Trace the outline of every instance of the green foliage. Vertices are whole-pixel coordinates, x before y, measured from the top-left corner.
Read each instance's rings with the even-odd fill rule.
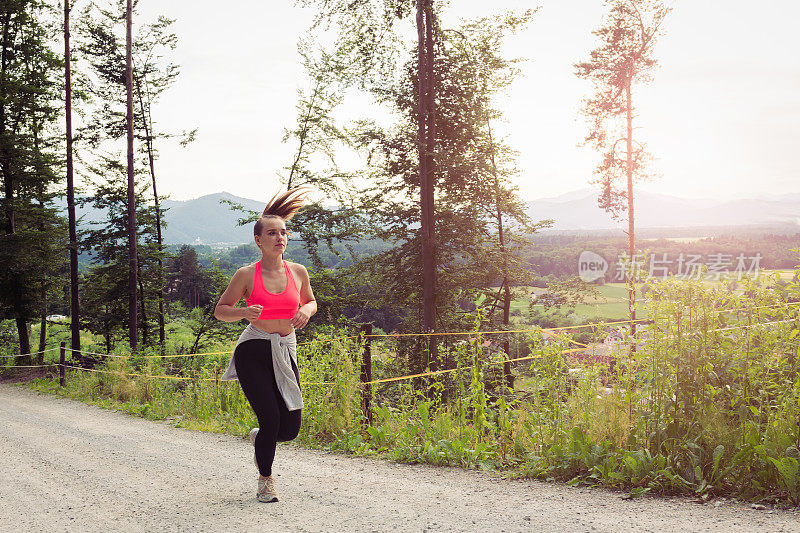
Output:
[[[730,293],[724,286],[676,280],[653,283],[652,323],[641,332],[636,351],[629,354],[630,338],[619,344],[614,367],[561,353],[572,346],[566,335],[546,339],[536,329],[514,343],[532,359],[516,367],[518,385],[513,392],[504,386],[498,343],[477,332],[467,341],[447,345],[454,371],[423,379],[374,384],[373,421],[368,425],[362,415],[359,369],[363,345],[337,328],[322,329],[297,349],[305,400],[300,443],[346,452],[382,456],[398,461],[505,470],[539,478],[625,489],[631,497],[648,492],[690,494],[705,500],[720,495],[798,503],[800,492],[800,426],[800,384],[797,355],[800,339],[796,327],[800,283],[792,282],[783,287],[742,278],[742,293]],[[216,382],[228,360],[227,354],[159,360],[137,354],[127,359],[112,359],[100,368],[111,374],[70,372],[66,394],[108,403],[140,416],[179,419],[181,425],[244,435],[256,421],[237,384]],[[400,343],[392,337],[372,340],[374,380],[408,373],[397,353]],[[190,379],[176,383],[154,376],[169,375]]]
[[[462,330],[472,326],[471,306],[459,303],[481,302],[486,323],[502,323],[500,286],[525,284],[530,273],[520,259],[520,251],[527,241],[524,237],[540,227],[530,221],[511,181],[516,172],[514,151],[492,132],[491,123],[500,117],[494,101],[516,76],[515,61],[501,55],[502,41],[529,22],[534,12],[527,11],[520,14],[464,22],[456,28],[446,29],[441,21],[434,32],[437,45],[431,73],[436,95],[436,152],[430,155],[435,195],[436,328],[440,330]],[[404,311],[398,330],[421,331],[423,319],[423,233],[421,229],[418,109],[418,69],[417,48],[403,50],[404,65],[392,73],[396,78],[370,88],[373,98],[396,111],[398,122],[386,128],[363,120],[356,129],[357,145],[369,156],[371,185],[363,194],[363,210],[368,214],[376,237],[391,244],[390,248],[361,261],[357,268],[370,274],[370,297],[366,305],[388,303]],[[429,365],[449,366],[453,360],[429,361],[429,344],[412,339],[401,350],[412,370],[420,371]],[[439,354],[449,353],[444,345]]]
[[[650,177],[647,166],[652,157],[640,142],[634,141],[632,129],[633,104],[631,98],[631,87],[649,80],[657,61],[653,58],[655,41],[661,33],[664,19],[671,9],[659,0],[612,0],[607,3],[609,11],[602,27],[593,32],[598,39],[598,46],[590,54],[589,60],[575,64],[576,75],[593,83],[596,92],[584,101],[584,110],[590,128],[585,141],[600,153],[600,160],[595,171],[601,190],[599,205],[617,217],[628,208],[628,200],[633,193],[632,180]],[[627,141],[627,147],[623,148],[620,140]]]
[[[47,314],[47,297],[59,283],[60,269],[63,263],[58,244],[65,240],[64,223],[53,204],[61,164],[58,157],[60,83],[57,78],[63,66],[50,44],[57,34],[56,28],[48,22],[52,9],[45,1],[4,1],[0,21],[0,54],[3,60],[0,75],[0,215],[0,310],[0,318],[15,318],[20,348],[25,353],[30,351],[27,328],[31,318]]]
[[[219,296],[220,282],[216,278],[212,269],[206,269],[201,266],[198,260],[198,256],[194,248],[184,244],[175,255],[166,261],[165,270],[167,285],[167,297],[169,301],[180,302],[188,308],[206,306]]]
[[[357,362],[360,351],[358,341],[351,339],[340,339],[333,331],[330,335],[321,334],[299,350],[301,380],[304,384],[305,422],[301,428],[300,438],[302,442],[312,443],[319,440],[332,441],[336,435],[347,435],[357,432],[360,422],[358,389],[359,369]]]
[[[106,213],[106,219],[80,231],[81,245],[91,252],[93,266],[84,278],[81,292],[84,303],[80,319],[86,328],[105,337],[107,351],[111,348],[114,338],[127,331],[127,315],[117,312],[121,309],[127,309],[129,281],[128,223],[126,169],[116,157],[102,156],[94,164],[88,166],[89,175],[97,179],[94,193],[82,199],[83,203],[91,203]],[[157,339],[152,335],[153,321],[158,312],[156,293],[160,293],[162,286],[158,260],[162,255],[157,246],[155,208],[144,201],[145,186],[138,182],[136,192],[137,251],[139,318],[143,344],[149,344]]]
[[[782,484],[788,492],[788,496],[795,505],[800,505],[800,461],[798,461],[797,448],[791,447],[786,449],[786,456],[781,458],[769,457],[769,459],[780,475],[780,480]]]

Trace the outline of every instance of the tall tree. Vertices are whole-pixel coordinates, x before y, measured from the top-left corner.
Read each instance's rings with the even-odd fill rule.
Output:
[[[126,72],[125,76],[126,88],[126,105],[127,173],[128,240],[129,256],[129,335],[131,349],[135,351],[137,347],[138,337],[137,296],[137,248],[134,159],[133,86],[132,59],[132,0],[127,0],[126,7]]]
[[[500,284],[494,297],[489,293],[483,301],[491,324],[498,304],[502,303],[502,327],[509,327],[513,287],[528,284],[531,272],[519,253],[521,248],[532,246],[528,236],[551,223],[546,221],[531,225],[516,195],[516,187],[509,181],[517,172],[514,162],[516,154],[502,139],[498,139],[492,128],[492,123],[502,121],[502,115],[494,106],[493,98],[508,88],[519,72],[516,64],[522,60],[503,57],[500,48],[507,34],[515,33],[525,26],[537,10],[528,10],[521,13],[510,13],[466,22],[460,30],[453,30],[447,43],[463,56],[461,69],[473,79],[474,100],[471,105],[476,129],[482,136],[477,148],[476,166],[493,184],[494,203],[492,216],[497,232],[497,247],[493,255],[490,250],[490,262],[497,267]],[[510,364],[505,363],[504,370],[509,386],[513,386]],[[503,344],[505,354],[510,354],[507,338]],[[515,227],[523,231],[514,232]]]
[[[140,124],[144,131],[138,136],[143,143],[144,150],[151,179],[156,219],[159,279],[164,279],[162,254],[164,253],[160,199],[158,195],[155,165],[157,154],[155,143],[158,138],[181,137],[181,145],[185,146],[194,139],[197,129],[179,135],[159,133],[155,131],[151,108],[158,100],[161,94],[171,86],[179,74],[178,66],[166,60],[161,53],[177,48],[177,35],[170,30],[174,21],[165,17],[159,17],[155,23],[144,26],[144,32],[136,41],[136,54],[134,60],[134,76],[137,99],[141,116]],[[159,342],[163,351],[165,344],[165,316],[164,312],[165,286],[158,291],[159,310],[158,314],[159,330]]]
[[[32,280],[39,290],[40,333],[37,364],[42,364],[47,335],[47,318],[50,302],[49,295],[61,286],[62,247],[64,226],[63,221],[52,204],[52,200],[58,194],[53,185],[57,180],[55,172],[59,165],[54,150],[58,142],[58,138],[48,132],[48,122],[54,121],[56,114],[45,115],[34,112],[31,117],[32,125],[31,129],[34,152],[38,157],[31,160],[33,175],[38,177],[24,196],[30,195],[33,209],[27,214],[25,226],[38,231],[40,236],[50,236],[51,238],[40,238],[37,242],[29,244],[26,254],[33,258],[34,264],[26,268]],[[19,189],[24,192],[27,187]]]
[[[52,207],[53,185],[57,180],[57,159],[54,155],[53,123],[58,119],[58,110],[53,106],[58,100],[57,72],[61,70],[60,61],[50,48],[50,42],[55,36],[55,29],[42,21],[51,14],[46,3],[32,0],[15,0],[0,3],[0,178],[3,184],[1,201],[3,234],[0,240],[0,262],[5,266],[0,273],[0,313],[15,320],[21,353],[30,353],[29,321],[41,308],[36,299],[42,294],[42,279],[60,266],[51,243],[42,243],[41,228],[49,230],[60,225]]]
[[[154,313],[158,320],[159,342],[163,351],[165,340],[164,315],[164,292],[166,284],[163,271],[163,259],[164,251],[162,234],[163,220],[156,178],[156,162],[158,158],[156,143],[159,139],[178,138],[183,146],[194,140],[196,131],[169,133],[157,131],[154,123],[152,109],[161,96],[174,82],[179,74],[179,67],[170,61],[168,55],[176,47],[177,37],[172,31],[173,20],[159,16],[155,22],[141,24],[132,42],[133,120],[133,132],[142,160],[135,160],[135,165],[145,167],[150,176],[156,219],[156,237],[158,252],[158,270],[155,274],[161,285],[157,290],[158,310]],[[94,99],[95,106],[88,122],[80,133],[92,150],[99,151],[128,135],[127,84],[127,47],[120,37],[120,22],[127,20],[126,11],[122,11],[123,4],[118,3],[113,9],[104,9],[94,4],[88,5],[81,18],[79,51],[86,58],[90,68],[82,80],[86,91]],[[147,321],[139,321],[146,327]],[[134,5],[133,16],[137,16]]]
[[[103,335],[108,346],[113,345],[115,338],[130,330],[127,318],[118,312],[129,302],[129,232],[128,214],[127,167],[121,161],[120,153],[100,155],[94,163],[86,164],[85,172],[95,180],[91,184],[92,194],[82,199],[82,203],[91,203],[95,209],[106,214],[105,219],[92,224],[81,232],[82,245],[90,251],[92,264],[82,289],[84,300],[83,324],[91,331]],[[155,299],[140,296],[154,293],[160,282],[156,276],[158,251],[155,242],[155,220],[154,207],[143,201],[143,195],[148,185],[141,183],[141,176],[137,183],[135,204],[137,209],[137,288],[138,320],[137,331],[141,331],[143,344],[148,346],[150,329],[147,317],[153,315]],[[138,168],[137,177],[146,171],[142,168]]]
[[[421,283],[423,303],[423,318],[422,325],[428,333],[436,330],[436,240],[434,207],[435,189],[434,171],[436,134],[436,99],[433,73],[437,34],[437,20],[432,0],[415,0],[354,3],[343,0],[318,2],[305,0],[305,4],[320,8],[314,26],[334,22],[338,32],[334,54],[347,68],[342,74],[347,83],[371,90],[393,83],[398,75],[396,58],[402,49],[401,41],[395,29],[396,22],[416,13],[417,47],[417,107],[416,111],[417,143],[412,147],[418,158],[417,173],[421,227],[418,244],[421,248],[419,271],[421,275],[414,277]],[[430,364],[436,365],[436,337],[430,335],[427,340],[427,359]]]
[[[657,62],[653,57],[656,39],[662,32],[662,24],[671,9],[659,0],[605,0],[609,11],[603,26],[593,32],[599,40],[599,46],[590,52],[590,60],[576,64],[576,75],[593,83],[596,92],[584,101],[583,112],[589,120],[590,129],[585,141],[601,153],[601,160],[595,171],[601,190],[599,205],[616,217],[627,210],[628,228],[628,258],[631,264],[627,274],[629,313],[632,334],[636,332],[635,237],[634,194],[634,181],[648,176],[647,164],[651,158],[643,143],[634,139],[634,119],[633,88],[636,84],[649,82]],[[620,155],[620,143],[624,143],[624,154]],[[619,181],[624,182],[624,188],[619,188]]]
[[[510,77],[510,63],[498,56],[500,43],[482,43],[490,48],[480,52],[469,48],[482,37],[479,30],[503,35],[523,25],[533,14],[527,11],[521,15],[488,19],[453,30],[441,29],[430,80],[436,87],[436,142],[433,178],[436,195],[434,210],[436,238],[436,306],[437,328],[448,330],[472,327],[474,302],[481,301],[490,308],[497,299],[494,288],[505,279],[507,285],[524,284],[530,275],[516,257],[519,253],[510,237],[534,230],[509,179],[514,174],[513,151],[493,137],[489,121],[500,118],[490,98],[505,85],[501,80]],[[414,47],[415,58],[406,63],[403,76],[373,92],[381,103],[394,109],[401,120],[390,128],[370,127],[361,130],[361,143],[370,153],[372,186],[364,197],[378,237],[393,244],[392,248],[363,262],[362,269],[373,272],[375,289],[387,293],[378,301],[389,301],[392,305],[410,310],[402,327],[417,330],[424,327],[423,267],[421,221],[424,211],[417,208],[421,187],[419,165],[427,162],[418,158],[419,127],[418,50]],[[407,350],[415,369],[437,364],[426,357],[420,358],[417,350],[423,346],[422,354],[432,353],[428,338]],[[503,246],[499,244],[499,228],[503,227]]]
[[[64,58],[65,80],[66,162],[66,185],[69,234],[70,282],[71,348],[80,351],[80,312],[78,278],[78,257],[77,226],[75,206],[73,154],[72,115],[72,94],[70,38],[70,0],[64,0]]]
[[[418,89],[417,118],[417,149],[419,182],[422,255],[423,315],[423,325],[425,333],[433,333],[436,329],[436,236],[434,212],[434,182],[436,142],[436,94],[434,74],[436,27],[436,20],[432,5],[432,0],[417,0],[416,11],[417,43],[417,81]],[[436,337],[432,335],[428,337],[428,364],[434,371],[437,363],[437,346]]]
[[[403,328],[431,331],[468,325],[467,313],[459,308],[458,302],[472,302],[499,281],[495,261],[497,245],[490,238],[492,224],[503,225],[503,257],[511,254],[505,217],[524,217],[512,187],[507,186],[505,170],[499,162],[500,149],[488,147],[492,144],[486,99],[475,96],[481,91],[476,70],[485,59],[470,61],[462,46],[458,47],[450,40],[461,39],[440,26],[438,11],[432,0],[414,0],[355,3],[343,1],[307,2],[320,9],[316,24],[332,23],[338,33],[333,55],[348,67],[342,74],[352,86],[369,91],[381,106],[390,108],[400,120],[391,127],[380,127],[364,119],[356,130],[358,144],[368,152],[370,184],[362,196],[364,212],[369,214],[377,238],[392,243],[392,248],[358,263],[359,272],[370,272],[369,287],[373,301],[389,304],[403,320]],[[408,353],[416,354],[411,365],[428,366],[438,365],[434,335],[417,343]],[[409,50],[396,29],[397,22],[410,19],[417,24],[412,60],[407,54]],[[491,154],[496,155],[496,169],[491,167]]]

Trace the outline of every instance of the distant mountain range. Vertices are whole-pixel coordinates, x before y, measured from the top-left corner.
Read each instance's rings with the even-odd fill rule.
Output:
[[[264,210],[265,202],[238,197],[226,192],[222,192],[203,196],[193,200],[181,201],[166,200],[161,205],[166,210],[164,218],[166,225],[163,232],[164,244],[207,244],[211,245],[248,243],[252,241],[252,225],[238,226],[237,219],[245,217],[244,213],[231,210],[229,206],[220,200],[228,200],[242,205],[247,209],[258,212]],[[82,227],[89,227],[93,223],[104,221],[105,216],[103,212],[90,206],[76,209]],[[61,205],[66,218],[66,201],[61,199]]]
[[[759,226],[780,227],[786,230],[794,228],[800,233],[800,194],[750,199],[721,200],[709,199],[689,199],[639,190],[634,197],[637,228],[674,228],[736,226]],[[597,203],[598,191],[591,189],[583,189],[552,198],[546,198],[528,202],[528,214],[535,220],[551,219],[556,222],[551,229],[567,231],[627,228],[627,215],[623,212],[623,221],[614,221],[608,213],[599,208]]]
[[[231,210],[228,204],[222,203],[221,199],[240,204],[249,210],[261,213],[267,202],[238,197],[226,192],[203,196],[193,200],[181,201],[168,200],[163,203],[167,225],[164,238],[166,244],[191,244],[248,243],[253,241],[252,224],[237,226],[237,220],[246,217],[244,213]]]
[[[637,228],[747,227],[762,226],[771,228],[780,227],[783,231],[800,232],[800,194],[754,199],[718,200],[689,199],[640,191],[635,198]],[[185,201],[166,200],[162,205],[166,209],[164,239],[166,244],[207,244],[212,245],[248,243],[252,241],[252,225],[237,226],[236,221],[243,216],[219,201],[228,200],[241,204],[247,209],[259,212],[264,208],[264,202],[235,196],[225,191]],[[535,220],[553,219],[556,224],[550,229],[574,233],[622,228],[626,223],[612,220],[610,215],[597,206],[597,192],[592,189],[582,189],[551,198],[538,199],[527,203],[528,214]],[[78,209],[78,215],[83,216],[82,224],[102,220],[104,214],[91,208]]]

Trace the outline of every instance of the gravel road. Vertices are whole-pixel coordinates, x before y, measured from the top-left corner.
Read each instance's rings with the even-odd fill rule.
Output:
[[[283,500],[266,505],[255,501],[256,472],[252,462],[252,448],[243,438],[184,430],[52,396],[38,394],[20,386],[2,384],[0,388],[0,531],[390,531],[610,531],[800,531],[800,513],[784,511],[754,510],[749,505],[726,502],[698,505],[683,499],[642,498],[625,502],[618,493],[524,480],[504,480],[480,472],[402,464],[338,455],[281,445],[276,455],[277,484]]]

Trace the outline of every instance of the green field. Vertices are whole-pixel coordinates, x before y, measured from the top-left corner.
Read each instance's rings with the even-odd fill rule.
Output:
[[[574,307],[575,314],[588,319],[600,317],[618,319],[625,319],[628,315],[628,295],[626,285],[622,283],[609,283],[598,287],[599,297],[590,297]],[[523,316],[527,314],[529,302],[528,298],[520,298],[513,302],[512,309],[524,310]],[[640,292],[637,291],[637,312],[642,317],[646,317],[646,304]],[[546,289],[532,288],[531,292],[541,293]],[[534,308],[545,309],[540,305],[535,305]]]
[[[608,283],[598,287],[600,296],[596,298],[589,298],[583,303],[574,306],[574,314],[587,319],[592,319],[600,317],[615,319],[626,319],[628,315],[628,297],[626,285],[622,283]],[[516,299],[511,303],[512,314],[517,311],[517,322],[526,323],[530,301],[527,295]],[[637,290],[637,301],[636,306],[637,318],[647,318],[648,314],[647,303],[641,292]],[[790,270],[761,270],[762,276],[768,276],[777,273],[782,281],[792,281],[796,271]],[[529,287],[524,291],[528,294],[535,293],[540,294],[547,291],[543,288]],[[702,282],[706,285],[713,285],[728,281],[724,277],[719,280],[707,279]],[[540,304],[534,308],[545,309]]]
[[[575,307],[575,313],[588,318],[594,318],[599,317],[624,319],[628,317],[628,293],[626,285],[622,283],[611,283],[599,287],[601,297],[591,302],[580,304]],[[636,297],[637,301],[636,305],[637,317],[641,318],[645,318],[647,314],[647,310],[646,303],[640,291],[637,291]]]

